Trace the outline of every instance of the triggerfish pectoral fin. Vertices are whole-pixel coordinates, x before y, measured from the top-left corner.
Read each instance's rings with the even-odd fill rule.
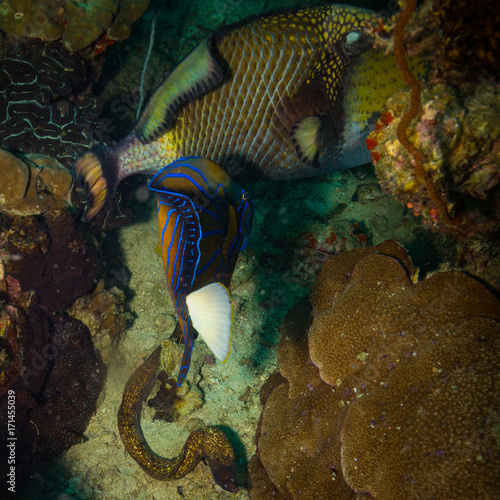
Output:
[[[217,358],[223,362],[227,360],[230,350],[232,331],[233,309],[229,292],[225,286],[217,282],[208,285],[188,295],[186,301],[189,313],[194,327]]]
[[[232,275],[240,250],[245,246],[250,234],[253,215],[253,202],[248,192],[238,186],[220,166],[209,160],[201,158],[183,158],[165,167],[151,181],[148,187],[158,195],[158,220],[161,250],[168,288],[176,311],[185,348],[177,382],[180,386],[189,371],[194,337],[199,333],[218,359],[224,362],[228,356],[231,342],[233,313],[229,289]]]

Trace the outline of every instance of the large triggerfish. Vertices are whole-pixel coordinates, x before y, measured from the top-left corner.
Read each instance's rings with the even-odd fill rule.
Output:
[[[248,192],[238,186],[220,166],[209,160],[201,158],[183,158],[162,169],[149,183],[149,188],[158,196],[158,221],[161,251],[168,289],[177,314],[182,340],[185,346],[177,383],[181,385],[189,370],[194,339],[196,330],[211,349],[217,358],[224,362],[229,354],[232,332],[233,312],[230,295],[230,283],[239,252],[246,244],[250,234],[254,208]]]
[[[74,176],[86,190],[87,207],[84,219],[91,219],[109,199],[121,180],[134,173],[156,173],[158,169],[180,157],[201,156],[215,161],[239,181],[273,180],[305,177],[357,166],[372,161],[365,141],[388,97],[405,86],[393,59],[374,47],[371,35],[380,24],[380,17],[372,11],[345,5],[329,5],[289,10],[256,16],[217,30],[188,55],[169,75],[150,100],[133,131],[114,147],[97,146],[75,161]]]

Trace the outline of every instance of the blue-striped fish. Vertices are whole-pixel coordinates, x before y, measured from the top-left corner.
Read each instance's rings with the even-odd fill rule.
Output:
[[[233,313],[230,296],[230,282],[239,252],[246,245],[251,229],[254,207],[248,193],[236,184],[220,166],[209,160],[197,157],[180,159],[164,168],[150,181],[149,188],[158,196],[158,221],[161,251],[168,289],[176,311],[183,342],[185,346],[177,383],[181,385],[189,370],[195,330],[200,334],[217,358],[224,362],[228,356],[231,342]]]
[[[133,131],[114,147],[97,147],[75,161],[74,174],[80,185],[85,186],[88,204],[85,219],[90,219],[100,210],[123,178],[135,173],[156,173],[160,167],[182,156],[201,155],[218,163],[239,181],[300,178],[371,162],[365,140],[388,97],[405,85],[391,57],[372,47],[370,33],[381,18],[372,11],[345,5],[329,5],[291,10],[256,16],[214,32],[177,66],[152,97]]]

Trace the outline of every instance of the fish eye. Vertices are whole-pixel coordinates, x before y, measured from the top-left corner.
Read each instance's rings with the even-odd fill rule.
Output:
[[[242,193],[241,197],[242,201],[248,201],[250,198],[250,196],[248,192],[246,191],[242,191]]]
[[[351,31],[346,35],[343,46],[346,55],[355,55],[360,53],[362,49],[364,49],[368,44],[368,40],[360,32],[356,31]]]

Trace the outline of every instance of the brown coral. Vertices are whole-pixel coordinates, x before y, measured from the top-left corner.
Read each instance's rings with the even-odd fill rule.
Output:
[[[68,50],[73,51],[78,51],[86,48],[98,40],[109,31],[109,39],[114,40],[123,40],[129,36],[131,26],[146,11],[150,0],[87,0],[83,2],[78,2],[74,0],[43,0],[36,2],[29,0],[8,0],[2,3],[2,12],[0,16],[0,30],[18,37],[35,37],[47,42],[61,39]]]
[[[413,498],[463,498],[466,490],[466,498],[495,498],[499,495],[500,451],[495,435],[499,423],[500,395],[498,389],[500,381],[500,323],[489,318],[476,317],[465,322],[449,334],[443,332],[417,352],[416,356],[408,357],[399,369],[391,373],[383,386],[352,403],[342,429],[342,464],[344,476],[351,487],[357,491],[369,491],[374,497],[392,499],[407,498],[410,493]],[[383,471],[390,473],[390,477],[384,477]]]
[[[70,173],[60,165],[57,160],[40,155],[30,154],[18,157],[0,148],[0,210],[10,215],[29,215],[38,214],[52,208],[61,208],[71,205],[71,194],[73,183]]]
[[[474,279],[459,272],[440,273],[413,285],[411,265],[401,248],[392,243],[385,243],[383,252],[376,248],[355,256],[351,253],[337,255],[325,265],[311,294],[314,309],[319,311],[307,333],[307,306],[296,307],[285,322],[278,353],[280,369],[287,379],[272,391],[265,404],[258,442],[258,457],[252,461],[251,498],[270,497],[271,483],[286,498],[353,498],[362,495],[386,498],[439,498],[493,496],[500,494],[496,478],[500,469],[500,451],[495,437],[500,421],[499,364],[497,355],[500,338],[500,303]],[[273,483],[266,482],[261,464]]]

